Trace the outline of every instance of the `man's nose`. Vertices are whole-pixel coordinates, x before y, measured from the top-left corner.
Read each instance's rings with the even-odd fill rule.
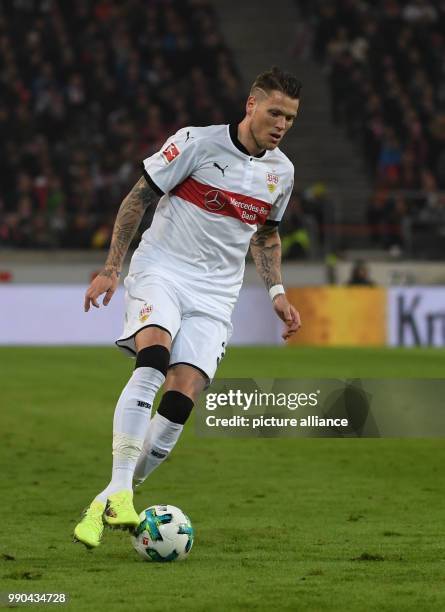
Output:
[[[284,130],[286,126],[285,118],[283,117],[278,117],[277,119],[276,128],[281,129],[279,130]]]

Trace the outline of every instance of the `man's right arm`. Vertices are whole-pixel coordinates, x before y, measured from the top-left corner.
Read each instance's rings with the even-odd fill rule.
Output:
[[[160,196],[150,187],[144,177],[141,177],[123,201],[119,209],[114,225],[110,248],[104,267],[90,285],[86,293],[84,307],[86,313],[91,306],[99,307],[97,299],[101,294],[106,293],[102,304],[107,305],[111,299],[118,285],[120,273],[125,256],[144,214],[148,207],[157,203]]]

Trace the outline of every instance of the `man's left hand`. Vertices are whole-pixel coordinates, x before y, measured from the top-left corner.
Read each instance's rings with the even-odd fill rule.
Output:
[[[287,299],[285,294],[278,294],[273,301],[273,308],[278,316],[285,324],[285,329],[282,335],[282,339],[286,340],[296,333],[301,326],[301,321],[299,312],[295,308]]]

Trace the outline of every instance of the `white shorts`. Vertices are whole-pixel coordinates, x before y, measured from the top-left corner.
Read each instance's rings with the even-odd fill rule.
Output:
[[[172,339],[170,366],[181,364],[191,365],[199,370],[211,381],[224,354],[232,329],[230,321],[204,310],[200,305],[200,296],[189,287],[185,287],[171,279],[167,279],[151,274],[139,274],[128,274],[124,283],[126,290],[125,298],[126,304],[124,331],[116,342],[117,346],[132,356],[136,356],[135,336],[138,331],[151,326],[157,326],[167,331]]]

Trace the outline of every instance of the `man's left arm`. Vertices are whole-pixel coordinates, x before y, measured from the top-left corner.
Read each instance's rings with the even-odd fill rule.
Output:
[[[277,286],[282,286],[281,271],[281,242],[277,227],[273,225],[267,225],[260,226],[251,239],[250,248],[258,273],[263,280],[268,291]],[[294,335],[301,325],[300,315],[293,305],[289,303],[284,292],[271,297],[275,313],[284,321],[286,327],[282,335],[285,340]]]

